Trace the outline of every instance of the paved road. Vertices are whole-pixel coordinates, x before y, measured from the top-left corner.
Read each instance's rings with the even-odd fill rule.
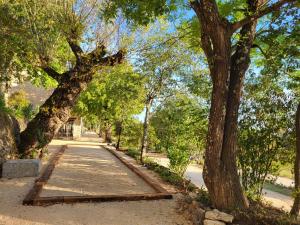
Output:
[[[293,203],[293,199],[291,197],[275,192],[265,189],[263,189],[264,197],[265,200],[269,202],[274,206],[280,208],[281,208],[289,212]],[[190,181],[198,187],[204,187],[205,189],[205,185],[202,176],[202,168],[201,168],[197,165],[189,165],[185,174],[186,178],[192,180]],[[169,162],[167,158],[163,157],[158,157],[158,156],[154,154],[155,155],[150,155],[150,158],[154,159],[155,161],[161,165],[168,167]]]

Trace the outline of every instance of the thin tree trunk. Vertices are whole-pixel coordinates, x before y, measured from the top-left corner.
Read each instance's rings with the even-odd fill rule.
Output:
[[[295,185],[296,197],[295,195],[294,203],[291,210],[291,215],[297,216],[299,215],[300,205],[300,104],[299,102],[297,109],[295,122],[296,130],[296,155],[294,167]]]
[[[143,126],[143,133],[141,146],[140,153],[140,161],[143,162],[143,158],[144,154],[147,150],[148,144],[148,132],[149,124],[150,112],[153,100],[152,98],[149,98],[146,103],[146,108],[144,121]]]
[[[108,143],[112,143],[112,133],[111,135],[112,131],[111,126],[110,124],[107,124],[105,128],[105,142]]]
[[[118,136],[117,145],[116,146],[116,150],[119,150],[120,148],[121,137],[122,131],[122,122],[118,121],[116,125],[117,132],[116,132]]]
[[[100,139],[101,138],[103,137],[101,125],[99,125],[98,131],[98,135]]]

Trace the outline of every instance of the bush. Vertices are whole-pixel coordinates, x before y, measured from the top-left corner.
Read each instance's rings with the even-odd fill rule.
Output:
[[[294,130],[293,132],[292,113],[294,112],[292,102],[284,93],[273,90],[274,89],[265,91],[259,95],[255,92],[259,96],[246,94],[243,104],[241,106],[241,114],[239,122],[239,143],[238,162],[241,173],[242,183],[245,190],[250,198],[256,199],[261,197],[263,186],[269,174],[275,175],[278,171],[279,167],[279,161],[282,165],[287,162],[291,162],[294,154],[293,138]]]
[[[144,160],[144,164],[148,169],[152,170],[158,174],[159,174],[162,179],[167,182],[175,186],[180,189],[184,190],[185,191],[193,191],[197,189],[197,187],[184,178],[178,174],[163,166],[162,166],[148,158],[145,158]]]
[[[138,149],[130,148],[128,150],[127,148],[126,154],[131,157],[137,160],[139,160],[140,156],[140,151]]]
[[[14,93],[8,98],[8,106],[16,117],[20,119],[24,119],[26,122],[32,119],[37,112],[37,110],[29,101],[26,96],[26,93],[23,91],[19,91]]]
[[[189,164],[190,160],[190,156],[191,154],[187,146],[183,145],[179,146],[174,145],[176,146],[172,146],[168,149],[167,154],[168,157],[170,162],[170,169],[174,172],[178,174],[179,176],[183,177],[184,174]]]

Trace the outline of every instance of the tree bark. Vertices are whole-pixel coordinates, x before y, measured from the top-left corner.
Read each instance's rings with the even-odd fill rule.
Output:
[[[105,129],[105,142],[108,143],[112,143],[112,129],[110,124],[106,124]]]
[[[233,28],[233,25],[219,15],[217,4],[214,0],[200,0],[191,2],[192,7],[196,13],[200,23],[201,43],[208,62],[213,84],[206,151],[205,154],[205,162],[203,176],[204,180],[209,192],[213,205],[217,208],[222,209],[247,208],[249,204],[244,194],[238,174],[236,160],[238,117],[238,112],[239,108],[244,76],[250,64],[250,50],[254,42],[257,18],[244,22],[240,31],[240,37],[235,50],[234,55],[231,41],[232,35],[237,28]],[[246,17],[254,13],[265,0],[247,1],[248,7]]]
[[[29,122],[26,128],[21,134],[21,142],[18,148],[20,153],[25,156],[29,156],[31,149],[39,149],[43,147],[49,143],[62,125],[67,122],[71,114],[71,110],[75,103],[81,91],[85,88],[87,84],[92,78],[91,74],[89,74],[83,79],[72,79],[70,78],[76,76],[72,70],[71,72],[64,74],[64,81],[56,88],[52,94],[40,108],[38,113],[33,120]]]
[[[300,206],[300,104],[299,102],[297,109],[295,121],[296,133],[296,155],[294,167],[295,185],[296,197],[295,195],[294,203],[291,210],[290,214],[296,216],[300,215],[299,214]]]
[[[117,121],[116,125],[116,129],[117,133],[116,131],[118,138],[116,148],[116,150],[119,150],[120,149],[120,145],[122,130],[122,123],[121,121]]]
[[[44,65],[40,67],[50,76],[58,81],[58,86],[51,95],[40,108],[38,113],[33,120],[29,122],[25,130],[21,134],[21,142],[18,148],[22,157],[29,157],[32,150],[42,148],[49,143],[62,125],[67,122],[71,114],[71,110],[80,94],[91,80],[96,68],[100,66],[112,66],[122,61],[124,52],[120,51],[114,55],[104,57],[105,51],[104,46],[100,46],[90,53],[85,54],[77,44],[69,40],[69,44],[77,59],[76,65],[70,70],[62,74],[57,73],[53,68]]]
[[[143,126],[143,133],[141,146],[140,153],[140,161],[143,162],[143,158],[144,154],[147,150],[148,144],[148,130],[149,126],[150,112],[152,106],[153,100],[153,98],[151,97],[149,97],[146,102],[146,108],[145,106],[146,111],[145,112],[145,116]]]

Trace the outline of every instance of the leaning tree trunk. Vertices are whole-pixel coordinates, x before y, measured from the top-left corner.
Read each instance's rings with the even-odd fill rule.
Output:
[[[212,0],[191,1],[192,7],[196,13],[201,25],[201,45],[207,58],[212,79],[213,84],[206,151],[203,177],[211,198],[213,205],[217,208],[222,209],[247,208],[249,204],[244,194],[238,174],[236,159],[238,119],[238,113],[244,77],[250,63],[250,50],[253,44],[257,20],[252,18],[246,23],[232,24],[220,16],[218,10],[216,2]],[[252,1],[247,1],[249,13],[246,16],[252,15],[264,0]],[[241,26],[239,42],[237,42],[234,54],[231,42],[232,33]]]
[[[71,114],[71,110],[74,105],[76,100],[83,89],[86,87],[87,83],[91,81],[92,77],[90,74],[86,75],[84,79],[72,79],[72,77],[81,77],[72,71],[68,73],[64,74],[64,79],[54,91],[52,94],[40,108],[38,113],[33,120],[29,122],[25,130],[21,134],[21,142],[19,146],[19,152],[24,155],[28,156],[32,149],[39,149],[49,143],[62,125],[67,122]]]
[[[76,65],[70,70],[62,74],[57,73],[53,68],[43,65],[41,68],[50,76],[58,81],[58,86],[51,95],[40,108],[38,113],[33,120],[29,122],[25,130],[21,134],[21,144],[18,146],[19,152],[23,157],[29,157],[32,150],[42,148],[49,143],[62,125],[67,122],[71,114],[71,110],[80,94],[91,80],[96,68],[100,66],[112,66],[122,61],[124,52],[120,51],[114,55],[106,56],[106,52],[104,46],[99,46],[93,51],[87,54],[83,52],[79,45],[73,39],[68,41],[70,46],[76,58]]]
[[[148,130],[149,126],[150,112],[153,100],[154,99],[150,97],[148,100],[147,98],[145,116],[143,126],[143,133],[141,146],[140,153],[140,161],[143,162],[143,158],[144,154],[147,150],[148,144]]]
[[[295,185],[296,197],[295,195],[294,203],[291,210],[291,215],[297,216],[299,215],[300,205],[300,104],[299,102],[297,109],[295,122],[296,132],[296,155],[294,167]]]

